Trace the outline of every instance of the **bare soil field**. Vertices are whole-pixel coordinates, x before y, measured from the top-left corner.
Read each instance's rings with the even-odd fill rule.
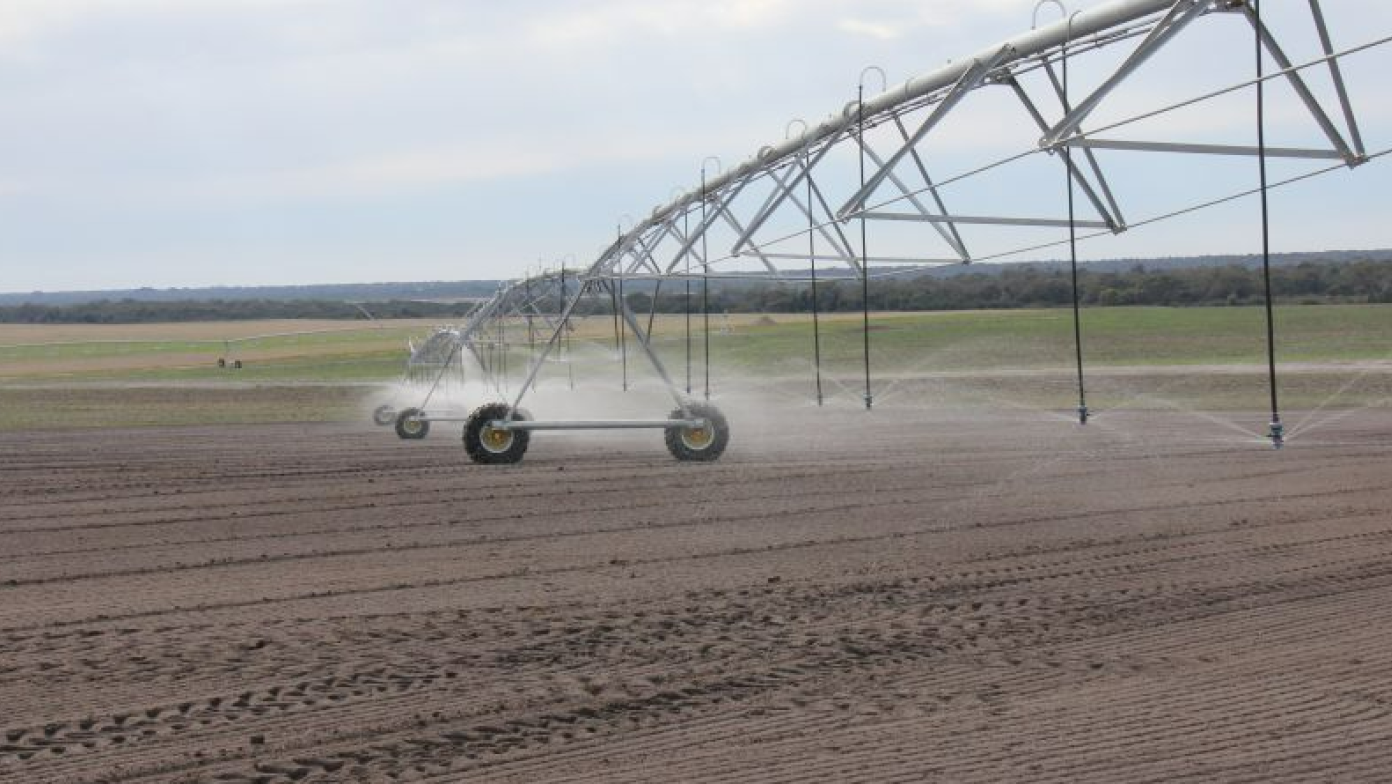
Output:
[[[732,449],[716,464],[677,464],[652,433],[620,437],[538,434],[522,465],[490,468],[469,464],[451,427],[411,443],[365,424],[291,424],[12,431],[0,435],[0,782],[293,782],[364,781],[575,782],[988,782],[1369,781],[1392,769],[1392,411],[1347,411],[1277,452],[1230,428],[1182,412],[1122,411],[1083,428],[1033,412],[894,410],[732,416]]]

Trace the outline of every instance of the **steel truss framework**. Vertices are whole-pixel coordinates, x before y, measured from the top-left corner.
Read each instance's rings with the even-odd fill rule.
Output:
[[[805,283],[821,262],[839,268],[841,278],[870,279],[943,264],[966,264],[1062,244],[1054,241],[994,254],[973,255],[968,233],[976,227],[1083,229],[1083,238],[1111,234],[1251,194],[1250,190],[1130,223],[1098,152],[1210,156],[1258,156],[1258,146],[1202,143],[1181,139],[1121,140],[1112,131],[1263,84],[1284,82],[1319,132],[1320,145],[1262,148],[1265,157],[1312,161],[1320,168],[1286,182],[1362,164],[1389,151],[1366,152],[1341,65],[1344,57],[1388,43],[1388,37],[1336,51],[1319,0],[1308,0],[1309,32],[1316,38],[1322,55],[1296,64],[1248,0],[1113,0],[1025,33],[866,99],[856,99],[820,124],[778,144],[762,147],[754,157],[730,171],[702,171],[701,182],[618,235],[585,270],[545,272],[512,282],[477,307],[449,339],[489,371],[488,346],[506,342],[506,324],[540,323],[544,333],[510,406],[490,424],[500,431],[610,427],[699,427],[708,420],[691,397],[676,384],[651,346],[651,317],[646,326],[621,295],[625,282],[700,281],[725,278]],[[681,415],[673,420],[610,422],[524,421],[518,410],[547,358],[556,351],[581,300],[596,296],[608,297],[641,352],[669,390]],[[1181,45],[1188,31],[1223,17],[1246,20],[1225,30],[1246,32],[1233,42],[1233,48],[1260,45],[1277,70],[1095,127],[1087,121],[1125,89],[1129,80],[1161,51]],[[1037,155],[1052,159],[1078,195],[1085,214],[1070,217],[954,212],[950,187]],[[1004,92],[1018,108],[1019,121],[1039,134],[1037,143],[1017,153],[944,178],[934,176],[934,134],[949,116],[968,111],[974,95],[988,91]],[[871,253],[866,224],[917,224],[930,233],[916,247],[938,246],[940,253]],[[1068,94],[1068,62],[1083,55],[1109,63],[1090,90]],[[1323,71],[1334,88],[1322,98],[1311,85],[1312,74]],[[860,243],[850,229],[852,221],[860,225]]]

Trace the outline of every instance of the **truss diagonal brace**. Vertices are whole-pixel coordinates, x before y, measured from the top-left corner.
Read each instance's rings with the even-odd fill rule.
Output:
[[[559,322],[539,353],[533,357],[530,367],[523,383],[519,389],[505,421],[512,422],[523,398],[534,385],[541,368],[559,341],[575,309],[593,283],[583,279],[575,295],[569,301],[561,314]]]
[[[635,267],[643,261],[642,256],[636,251],[637,246],[643,246],[643,232],[631,231],[629,233],[618,238],[606,251],[602,258],[608,257],[611,269],[621,275],[626,273],[624,266],[625,258],[631,254],[635,257]],[[645,232],[652,229],[644,229]]]
[[[693,247],[703,234],[710,229],[721,216],[728,206],[743,190],[750,182],[750,178],[745,178],[732,188],[729,193],[721,197],[714,210],[708,210],[706,215],[696,228],[686,239],[676,256],[682,258],[691,251]],[[709,269],[709,259],[702,257],[699,262],[703,268]],[[702,198],[707,199],[711,196],[707,193],[703,193]]]
[[[837,216],[844,219],[857,210],[862,209],[868,196],[876,190],[889,175],[890,171],[911,152],[916,145],[970,92],[983,84],[988,74],[1012,53],[1013,49],[1008,45],[1003,47],[988,59],[974,61],[948,93],[941,100],[930,115],[905,144],[891,156],[887,161],[838,211]]]
[[[691,413],[688,402],[680,392],[657,353],[652,348],[650,334],[644,330],[626,302],[620,301],[620,315],[638,339],[638,344],[645,354],[651,365],[662,381],[683,415],[689,417]]]
[[[752,254],[758,257],[772,275],[776,278],[780,276],[780,272],[777,268],[765,255],[761,248],[754,246]],[[742,233],[746,231],[745,227],[732,215],[727,207],[722,207],[719,212],[734,231]],[[739,255],[732,252],[730,255]]]
[[[950,220],[950,213],[945,206],[937,189],[928,173],[924,164],[916,149],[911,149],[910,156],[939,208],[937,215],[949,218],[944,221],[935,221],[930,224],[939,235],[958,256],[963,263],[969,263],[970,259],[955,224]],[[918,197],[917,192],[909,187],[898,175],[890,171],[887,179],[897,187],[903,196],[921,215],[934,215]],[[857,139],[858,144],[872,163],[877,167],[884,167],[884,160],[862,139]],[[902,138],[907,142],[909,137],[899,117],[895,115],[894,120]]]
[[[1041,139],[1039,145],[1046,148],[1055,146],[1064,138],[1075,133],[1085,120],[1109,94],[1187,25],[1206,11],[1209,3],[1192,0],[1178,0],[1166,15],[1108,79],[1073,109]]]
[[[652,248],[663,241],[672,230],[670,219],[661,225],[661,230],[656,232],[652,242],[652,247],[639,235],[635,240],[635,244],[639,247],[629,249],[635,258],[635,263],[627,270],[630,274],[636,271],[640,264],[647,266],[653,273],[661,273],[660,266],[654,256]]]
[[[1121,231],[1121,222],[1119,210],[1114,200],[1110,199],[1113,209],[1117,212],[1115,216],[1105,207],[1089,180],[1084,176],[1070,156],[1064,154],[1063,160],[1073,179],[1079,186],[1100,217],[1105,221],[1109,230],[1116,232]],[[1012,78],[1007,82],[1041,130],[1048,131],[1047,122],[1017,80]],[[1105,189],[1105,180],[1101,178],[1100,167],[1092,160],[1094,171]]]
[[[1344,114],[1354,151],[1360,159],[1366,158],[1366,153],[1361,135],[1347,90],[1338,59],[1334,57],[1334,50],[1319,0],[1308,0],[1324,52],[1329,58],[1329,69]]]
[[[802,181],[803,177],[810,176],[811,170],[826,157],[840,137],[842,132],[838,132],[830,138],[816,155],[803,164],[801,172],[789,183],[784,185],[780,180],[781,192],[771,193],[749,224],[749,228],[741,234],[730,252],[737,254],[751,241],[753,234],[757,232],[778,208],[781,204]]]
[[[1111,210],[1111,219],[1115,225],[1112,231],[1116,233],[1125,229],[1125,218],[1095,155],[1091,150],[1084,149],[1084,155],[1100,190]],[[1044,69],[1065,114],[1072,109],[1065,87],[1050,63],[1045,61]],[[1041,130],[1047,132],[1048,128],[1041,117],[1036,117],[1036,121],[1041,123]],[[1081,173],[1075,171],[1075,181],[1086,183]],[[1071,156],[1065,153],[1063,157],[1066,163],[1072,166]],[[1023,92],[1017,83],[1017,92]]]
[[[788,198],[802,213],[806,217],[815,222],[815,201],[810,201],[805,205],[796,193],[791,192],[791,185],[775,171],[771,170],[770,175],[780,186],[789,191]],[[848,244],[842,235],[839,245],[837,237],[833,236],[826,225],[818,225],[817,232],[836,250],[839,257],[844,260],[849,260],[851,255],[848,249]],[[840,236],[840,226],[834,223],[832,225]],[[815,180],[812,185],[815,191]]]
[[[1242,8],[1244,14],[1257,32],[1266,49],[1286,73],[1290,84],[1334,147],[1350,166],[1354,166],[1362,162],[1361,158],[1353,153],[1348,144],[1308,87],[1299,72],[1293,68],[1293,64],[1265,25],[1258,20],[1250,5],[1244,4]]]
[[[1076,137],[1066,141],[1065,145],[1072,147],[1126,151],[1157,152],[1237,156],[1256,156],[1262,151],[1253,146],[1183,143],[1155,142],[1099,139],[1088,137]],[[1301,148],[1265,147],[1265,153],[1268,157],[1302,159],[1344,159],[1341,154],[1334,150]]]
[[[939,223],[953,222],[965,224],[1039,227],[1067,227],[1071,224],[1067,219],[1025,218],[967,215],[950,215],[944,216],[913,213],[895,213],[870,211],[863,214],[866,219],[876,220],[909,221]],[[1082,228],[1112,229],[1108,222],[1080,220],[1072,224]]]
[[[945,228],[938,223],[933,226],[943,238],[958,254],[963,263],[971,263],[971,257],[963,239],[955,224],[948,223]],[[940,214],[947,215],[949,211],[945,204],[940,192],[929,173],[918,151],[914,148],[911,152],[911,157],[924,181],[937,207]],[[896,178],[896,183],[904,190],[910,201],[921,212],[926,214],[930,211],[921,205],[916,195],[898,183]],[[894,123],[900,134],[901,138],[907,141],[909,136],[900,116],[894,113]]]

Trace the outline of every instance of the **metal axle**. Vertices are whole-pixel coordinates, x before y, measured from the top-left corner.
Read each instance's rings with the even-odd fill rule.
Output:
[[[666,419],[664,420],[621,420],[561,421],[495,420],[490,423],[490,427],[501,430],[534,431],[548,430],[552,431],[628,429],[664,429],[675,428],[694,429],[707,427],[709,423],[706,419]]]

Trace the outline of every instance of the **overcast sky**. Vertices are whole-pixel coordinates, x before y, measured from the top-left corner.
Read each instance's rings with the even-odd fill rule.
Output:
[[[861,68],[877,64],[895,83],[1028,29],[1034,0],[532,0],[513,3],[447,0],[0,0],[0,291],[511,277],[568,255],[587,264],[625,215],[643,216],[679,187],[692,187],[708,154],[732,163],[783,137],[790,118],[821,119],[853,97]],[[1281,192],[1275,250],[1392,247],[1387,195],[1392,178],[1385,161]],[[1247,206],[1096,244],[1092,257],[1257,251]],[[1369,149],[1388,147],[1392,112],[1384,80],[1389,56],[1381,50],[1348,63]],[[1376,0],[1325,0],[1338,48],[1392,34],[1392,11]],[[1308,26],[1307,0],[1267,0],[1271,15],[1294,14]],[[1182,69],[1135,89],[1167,92],[1189,77]]]

